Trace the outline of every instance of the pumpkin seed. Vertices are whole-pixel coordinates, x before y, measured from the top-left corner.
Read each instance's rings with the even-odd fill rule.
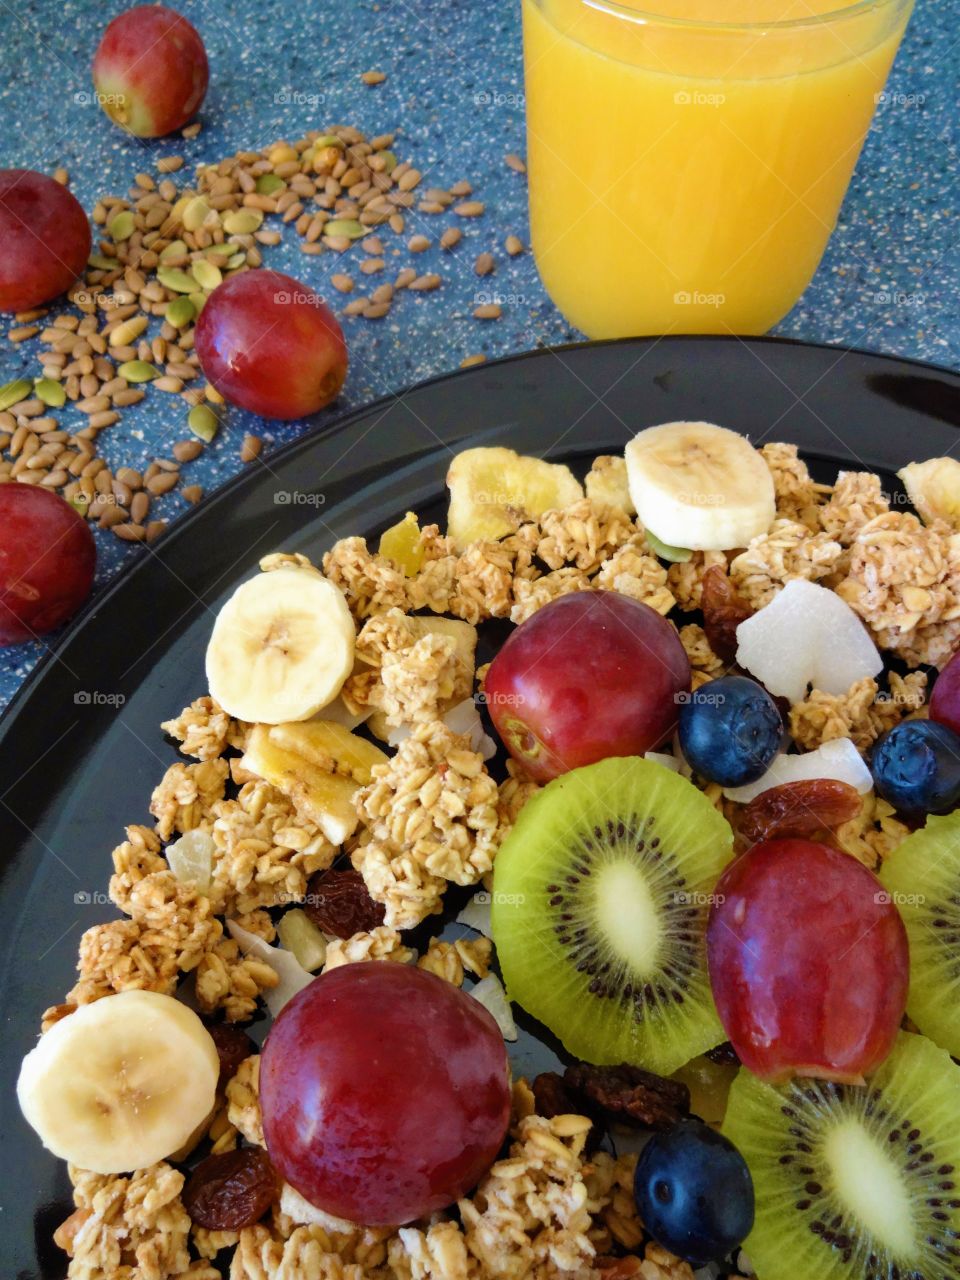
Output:
[[[333,237],[341,237],[349,239],[359,239],[367,234],[369,229],[356,220],[344,219],[334,219],[324,224],[323,235]]]
[[[101,254],[91,254],[88,258],[88,265],[96,269],[105,270],[111,270],[117,268],[119,265],[116,260]]]
[[[207,443],[211,442],[218,432],[220,423],[216,413],[207,405],[202,403],[193,407],[188,414],[187,421],[189,429],[198,437]]]
[[[133,212],[129,210],[125,210],[115,216],[108,224],[108,230],[113,240],[118,243],[126,240],[131,236],[135,228],[135,218]]]
[[[385,150],[379,153],[385,162],[385,172],[389,175],[398,163],[396,155],[391,151]]]
[[[265,217],[261,210],[249,208],[234,209],[226,214],[223,220],[223,228],[229,234],[252,234],[260,228]]]
[[[343,148],[345,144],[342,139],[333,134],[328,134],[318,138],[313,144],[314,148],[317,149],[332,146]]]
[[[286,187],[286,183],[276,175],[271,173],[266,173],[259,176],[256,182],[256,192],[262,195],[271,196],[282,190]]]
[[[246,261],[246,250],[240,250],[232,255],[227,261],[226,266],[228,270],[234,270],[243,265]]]
[[[161,263],[169,261],[171,259],[185,256],[189,251],[187,246],[184,241],[178,239],[173,241],[165,248],[160,252],[159,259]]]
[[[151,381],[160,375],[160,370],[151,363],[140,360],[133,360],[121,364],[117,370],[118,375],[129,382],[138,383]]]
[[[192,264],[191,272],[195,280],[205,290],[214,290],[222,281],[222,274],[219,268],[207,259],[199,259]]]
[[[194,308],[196,315],[199,316],[207,300],[207,294],[201,291],[196,291],[189,294],[189,300]]]
[[[165,313],[165,320],[175,328],[179,329],[184,327],[196,317],[196,311],[190,298],[184,295],[179,295],[169,303]]]
[[[66,392],[61,383],[51,378],[42,378],[35,381],[34,393],[43,403],[50,407],[62,407],[66,400]]]
[[[160,266],[157,270],[157,279],[161,285],[176,292],[189,294],[195,291],[197,281],[181,269]]]
[[[185,230],[192,232],[198,230],[203,224],[210,212],[210,207],[203,196],[196,196],[187,203],[183,212],[182,222]]]
[[[28,397],[32,390],[32,383],[25,379],[18,379],[0,386],[0,411],[5,411]]]

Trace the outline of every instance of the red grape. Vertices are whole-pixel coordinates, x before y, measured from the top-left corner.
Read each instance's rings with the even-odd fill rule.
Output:
[[[84,270],[91,248],[90,226],[82,206],[66,188],[45,175],[22,169],[0,170],[0,311],[20,311],[35,307],[65,292]]]
[[[343,334],[333,313],[310,288],[289,276],[274,271],[258,270],[231,276],[212,292],[197,321],[194,341],[204,374],[226,399],[265,418],[297,419],[319,411],[337,397],[345,380],[348,360]]]
[[[92,533],[80,515],[54,492],[33,486],[9,483],[0,486],[0,646],[15,643],[55,628],[75,613],[91,591],[97,554]]]
[[[613,756],[641,755],[660,744],[677,726],[679,696],[690,688],[691,668],[675,627],[649,606],[617,592],[578,592],[559,598],[541,608],[511,634],[491,664],[485,682],[485,694],[494,726],[511,755],[535,778],[544,782],[569,770]]]
[[[205,96],[209,77],[208,61],[202,39],[191,23],[176,11],[161,5],[142,5],[121,13],[109,23],[97,49],[93,64],[93,79],[98,101],[108,116],[127,132],[140,137],[160,137],[183,127],[198,110]]]
[[[908,942],[899,911],[872,872],[852,856],[821,843],[800,839],[778,839],[759,844],[730,864],[718,881],[708,927],[708,960],[713,995],[725,1032],[744,1065],[758,1076],[777,1081],[804,1074],[838,1081],[859,1082],[885,1059],[892,1048],[905,1008],[909,971]]]
[[[960,652],[953,655],[936,678],[930,698],[929,713],[931,719],[948,727],[956,733],[960,733]]]
[[[507,1130],[510,1108],[509,1069],[502,1035],[489,1013],[466,993],[423,970],[386,962],[366,962],[339,967],[313,981],[286,1005],[268,1035],[261,1060],[260,1094],[267,1151],[280,1174],[314,1206],[341,1218],[367,1225],[401,1225],[446,1207],[473,1187],[497,1156]]]

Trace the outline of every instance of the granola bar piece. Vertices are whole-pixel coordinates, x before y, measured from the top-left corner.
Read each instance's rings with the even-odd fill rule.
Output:
[[[403,945],[401,937],[397,930],[386,926],[380,926],[369,932],[359,932],[346,939],[334,939],[328,943],[323,969],[324,973],[347,964],[369,961],[386,961],[404,964],[414,962],[417,953]]]
[[[536,547],[536,556],[553,571],[571,565],[589,574],[593,572],[615,552],[636,537],[636,528],[622,508],[595,503],[587,497],[562,510],[548,510],[539,519],[541,535]]]
[[[242,748],[248,726],[232,719],[216,702],[211,696],[206,695],[197,699],[177,717],[160,724],[163,731],[178,740],[182,753],[202,761],[210,760],[222,755],[228,747]]]
[[[746,549],[733,559],[730,565],[730,576],[740,594],[757,610],[770,602],[786,582],[795,579],[804,579],[815,582],[834,573],[843,554],[842,545],[823,532],[814,534],[802,523],[778,518],[767,533],[754,538]]]
[[[256,1013],[258,1000],[263,991],[272,989],[279,984],[279,976],[270,965],[253,955],[245,955],[234,938],[223,938],[200,958],[196,973],[196,991],[197,1001],[202,1011],[209,1014],[222,1010],[228,1022],[247,1021]]]
[[[365,539],[360,537],[350,537],[339,541],[323,557],[323,568],[325,575],[342,590],[355,618],[362,619],[395,607],[404,608],[408,606],[407,580],[402,571],[386,558],[369,551]]]
[[[229,1123],[235,1127],[250,1144],[264,1146],[264,1140],[259,1095],[260,1054],[254,1054],[244,1060],[226,1086],[227,1112]]]
[[[679,630],[680,639],[689,660],[693,674],[702,678],[694,681],[694,687],[720,676],[727,670],[727,665],[713,650],[705,631],[700,625],[692,623],[682,626]]]
[[[572,567],[558,569],[533,580],[517,579],[514,583],[515,602],[510,610],[510,620],[519,624],[534,614],[539,608],[564,595],[592,589],[591,581],[583,571]]]
[[[843,695],[833,695],[814,689],[803,701],[791,707],[789,720],[790,732],[797,744],[806,750],[814,750],[825,742],[845,737],[851,738],[859,749],[865,753],[881,734],[907,716],[915,713],[924,705],[927,677],[923,671],[916,671],[903,678],[896,673],[890,674],[890,693],[880,693],[878,682],[868,677],[857,682]]]
[[[770,470],[774,483],[777,516],[804,524],[813,532],[819,531],[818,508],[828,487],[815,484],[805,463],[799,458],[797,445],[784,443],[767,443],[759,450]]]
[[[881,478],[874,473],[841,471],[829,500],[818,512],[821,527],[831,537],[845,546],[850,546],[864,526],[876,517],[889,511],[889,501],[881,490]]]
[[[593,580],[593,587],[617,591],[647,604],[665,616],[677,601],[668,586],[668,573],[655,557],[642,549],[642,545],[634,541],[623,546],[601,564],[598,574]]]
[[[702,600],[702,585],[704,575],[709,568],[715,565],[727,570],[727,556],[721,551],[694,551],[689,561],[671,564],[667,572],[667,582],[679,608],[685,612],[693,612],[700,609]]]

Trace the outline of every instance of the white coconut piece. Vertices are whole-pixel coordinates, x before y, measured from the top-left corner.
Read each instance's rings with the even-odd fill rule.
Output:
[[[275,1018],[287,1002],[313,981],[315,975],[304,969],[291,952],[270,945],[257,935],[245,929],[235,921],[227,920],[227,928],[230,934],[238,943],[244,953],[252,954],[273,968],[280,980],[278,986],[264,991],[264,998],[271,1016]]]
[[[477,983],[469,990],[469,994],[485,1007],[490,1012],[507,1041],[517,1041],[518,1034],[511,1008],[504,989],[498,977],[491,973]]]
[[[644,754],[644,759],[654,762],[674,772],[678,773],[682,772],[680,761],[674,755],[666,753],[654,751],[649,751]]]
[[[467,903],[456,918],[456,922],[479,933],[485,937],[492,938],[491,912],[492,908],[492,894],[480,889]]]
[[[879,674],[884,663],[866,628],[847,603],[834,592],[815,583],[800,579],[789,582],[770,603],[737,627],[737,663],[759,680],[771,694],[787,697],[792,704],[803,700],[809,685],[834,695],[844,694],[856,681]]]
[[[842,738],[826,742],[814,751],[798,754],[778,754],[765,774],[757,781],[743,786],[724,789],[723,794],[728,799],[745,804],[772,787],[789,783],[814,779],[830,779],[848,783],[863,795],[872,789],[873,781],[870,771],[851,739]]]

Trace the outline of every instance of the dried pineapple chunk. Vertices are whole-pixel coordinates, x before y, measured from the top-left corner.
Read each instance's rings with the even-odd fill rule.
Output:
[[[447,475],[450,500],[447,531],[458,550],[463,550],[472,542],[483,539],[498,539],[512,532],[524,521],[537,518],[547,510],[569,506],[583,498],[583,489],[567,466],[549,463],[538,458],[518,455],[515,451],[501,447],[479,447],[461,452],[454,458]]]
[[[925,523],[929,524],[938,519],[945,521],[955,530],[960,529],[960,462],[951,457],[940,457],[921,462],[912,462],[897,472],[906,489],[910,501]]]
[[[380,555],[394,562],[408,578],[416,575],[423,566],[424,550],[420,540],[420,529],[417,514],[408,511],[403,519],[388,528],[381,536],[378,549]]]
[[[620,456],[600,455],[594,459],[590,472],[586,476],[584,484],[587,497],[596,504],[610,506],[620,509],[632,516],[635,512],[635,507],[629,491],[625,458]]]

